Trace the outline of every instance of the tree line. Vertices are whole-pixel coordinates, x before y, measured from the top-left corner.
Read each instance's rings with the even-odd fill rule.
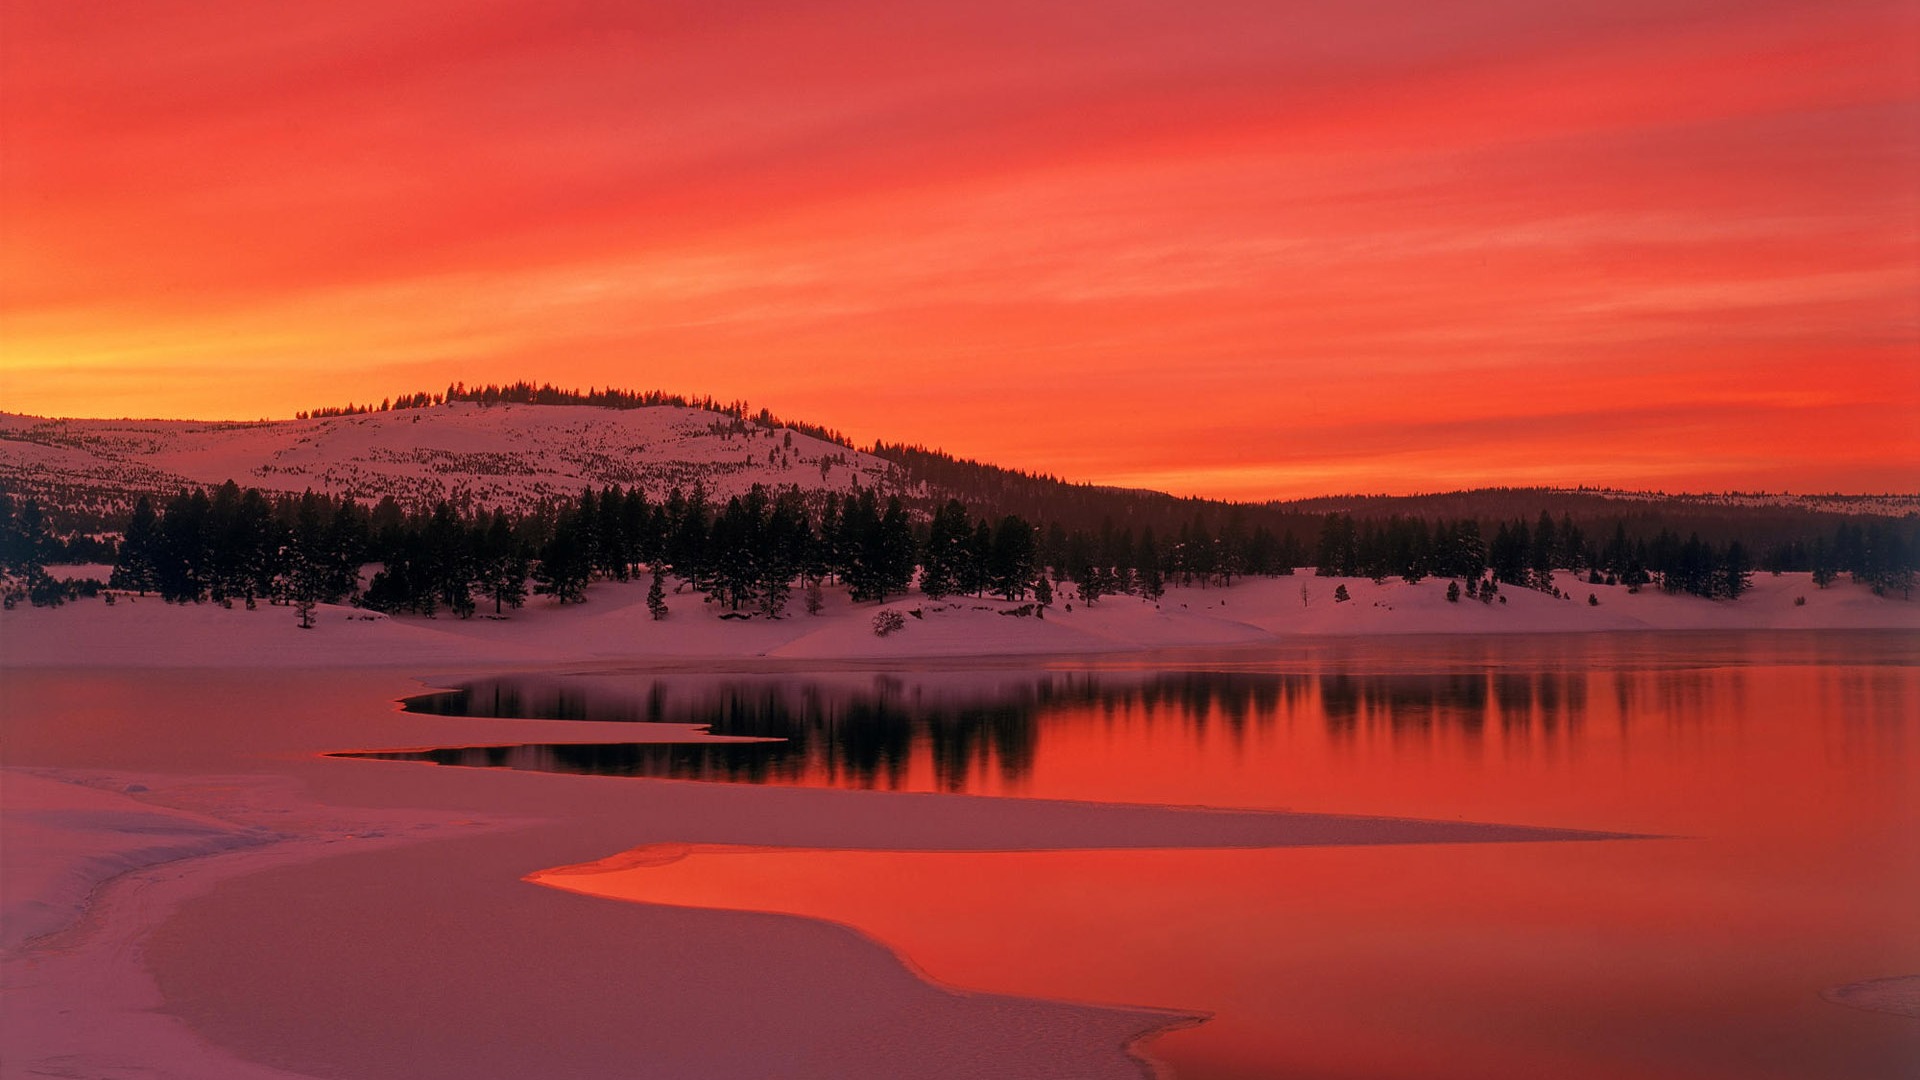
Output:
[[[1831,538],[1777,545],[1757,563],[1746,544],[1737,539],[1718,544],[1663,528],[1651,538],[1633,538],[1621,521],[1603,541],[1591,538],[1566,514],[1557,520],[1543,510],[1531,527],[1523,517],[1500,522],[1489,538],[1475,518],[1437,521],[1393,515],[1383,520],[1356,519],[1348,514],[1328,514],[1324,521],[1314,562],[1320,575],[1401,578],[1411,583],[1430,576],[1496,583],[1556,592],[1555,572],[1571,572],[1592,584],[1622,584],[1634,589],[1657,583],[1662,589],[1713,598],[1736,599],[1747,591],[1756,568],[1772,572],[1812,572],[1815,584],[1824,589],[1844,571],[1879,594],[1910,597],[1920,556],[1909,521],[1840,522]]]
[[[525,380],[507,384],[489,384],[469,387],[463,382],[450,383],[443,392],[418,391],[383,399],[378,405],[370,404],[320,407],[296,412],[295,418],[301,420],[433,407],[457,401],[489,406],[507,404],[598,407],[625,410],[659,407],[673,407],[704,410],[770,428],[786,428],[852,449],[852,441],[836,430],[819,425],[781,419],[765,407],[753,412],[745,401],[722,402],[709,396],[693,397],[661,391],[635,391],[610,388],[562,389],[548,383],[536,384]]]
[[[917,445],[880,441],[860,449],[890,463],[889,488],[899,493],[916,520],[924,521],[953,498],[994,518],[1013,513],[1035,523],[1060,523],[1068,530],[1098,530],[1104,522],[1168,537],[1198,517],[1210,532],[1263,528],[1276,537],[1290,531],[1311,541],[1329,514],[1349,514],[1357,520],[1384,521],[1395,516],[1437,521],[1472,518],[1490,541],[1502,522],[1531,521],[1545,508],[1558,523],[1567,517],[1598,538],[1607,536],[1619,523],[1633,540],[1653,541],[1662,530],[1674,533],[1682,544],[1695,533],[1719,551],[1736,539],[1763,562],[1778,548],[1795,543],[1810,548],[1817,539],[1830,539],[1835,523],[1844,517],[1865,528],[1866,517],[1789,506],[1719,504],[1707,498],[1622,498],[1613,493],[1584,489],[1492,488],[1411,496],[1347,496],[1241,504],[1060,480],[1054,476],[986,464]],[[566,389],[526,381],[472,386],[456,381],[440,392],[416,391],[370,405],[322,408],[299,414],[308,417],[468,402],[484,405],[515,403],[624,409],[668,406],[709,410],[737,423],[790,429],[855,450],[854,442],[831,428],[787,420],[739,401],[610,388]],[[1912,545],[1917,524],[1911,517],[1897,527]]]
[[[846,494],[760,486],[726,500],[711,499],[700,485],[652,501],[640,490],[611,485],[527,512],[463,512],[448,503],[410,511],[388,497],[371,506],[343,497],[269,493],[231,483],[181,492],[161,505],[140,498],[115,553],[111,586],[180,602],[281,603],[302,607],[348,601],[383,612],[472,616],[485,607],[501,613],[541,594],[567,605],[583,601],[591,581],[651,577],[648,604],[658,618],[666,616],[668,577],[736,616],[785,614],[798,591],[808,611],[819,611],[821,586],[843,584],[855,600],[885,601],[916,587],[930,598],[991,595],[1046,611],[1058,582],[1071,581],[1082,604],[1123,593],[1156,601],[1169,585],[1228,586],[1238,577],[1283,575],[1308,565],[1329,576],[1463,579],[1477,596],[1481,582],[1556,591],[1556,574],[1731,599],[1745,592],[1755,569],[1811,571],[1822,588],[1844,572],[1884,594],[1910,595],[1918,552],[1899,522],[1839,525],[1832,537],[1772,550],[1757,564],[1740,540],[1717,544],[1665,530],[1650,539],[1632,539],[1622,523],[1598,542],[1566,516],[1499,522],[1488,536],[1476,519],[1323,517],[1315,546],[1234,517],[1214,529],[1200,512],[1167,534],[1104,522],[1094,529],[1035,524],[1019,514],[980,515],[955,498],[924,514],[869,488]],[[36,502],[0,496],[0,568],[8,572],[8,601],[56,602],[64,595],[43,568],[99,540],[53,536]],[[363,566],[378,565],[363,585]]]

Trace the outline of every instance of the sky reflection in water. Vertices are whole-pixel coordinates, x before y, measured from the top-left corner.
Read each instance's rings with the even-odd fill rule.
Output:
[[[1443,845],[1309,850],[957,853],[696,850],[675,863],[568,880],[567,886],[627,900],[791,912],[860,926],[942,981],[997,991],[1212,1011],[1211,1022],[1155,1040],[1151,1050],[1186,1080],[1267,1077],[1898,1078],[1920,1064],[1920,1020],[1839,1008],[1818,995],[1839,983],[1920,970],[1920,646],[1901,634],[1697,634],[1489,641],[1358,642],[1261,655],[1228,652],[1158,667],[1097,663],[1051,670],[686,677],[613,673],[479,684],[413,702],[422,711],[712,723],[715,733],[788,738],[750,746],[548,746],[435,752],[434,760],[686,778],[1449,818],[1657,833],[1673,839],[1579,844]]]

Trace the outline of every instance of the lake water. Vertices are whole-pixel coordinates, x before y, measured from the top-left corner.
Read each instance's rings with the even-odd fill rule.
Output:
[[[1564,1077],[1887,1078],[1920,1076],[1920,1019],[1833,1005],[1820,992],[1860,980],[1920,973],[1920,646],[1911,635],[1861,633],[1382,640],[1034,668],[701,676],[615,672],[482,682],[410,703],[421,712],[712,723],[715,732],[786,740],[724,747],[544,744],[425,752],[437,762],[690,779],[1461,819],[1649,834],[1658,838],[1594,842],[1182,851],[898,852],[695,849],[674,860],[568,881],[611,898],[789,912],[850,923],[888,944],[934,979],[967,988],[1208,1012],[1208,1023],[1160,1036],[1143,1049],[1184,1077]]]

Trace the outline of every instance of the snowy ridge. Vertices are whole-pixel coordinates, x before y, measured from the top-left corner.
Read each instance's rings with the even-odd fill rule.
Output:
[[[1588,494],[1610,499],[1626,501],[1667,501],[1716,506],[1752,507],[1787,507],[1820,513],[1898,517],[1920,513],[1920,494],[1804,494],[1752,492],[1685,494],[1605,489],[1563,489],[1573,493]]]
[[[229,479],[269,491],[316,491],[373,501],[389,496],[414,507],[447,499],[459,507],[524,509],[543,501],[576,496],[585,485],[641,487],[652,500],[702,482],[710,495],[723,499],[758,484],[842,492],[856,486],[897,490],[894,466],[879,458],[803,433],[693,408],[666,406],[632,409],[461,402],[432,407],[296,420],[247,422],[52,419],[0,413],[0,487],[62,507],[105,514],[126,508],[139,494],[170,494],[183,486],[219,484]]]

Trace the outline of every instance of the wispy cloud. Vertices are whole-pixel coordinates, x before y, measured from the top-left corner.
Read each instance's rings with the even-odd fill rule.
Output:
[[[249,417],[464,378],[657,385],[754,399],[867,436],[922,439],[970,454],[1095,479],[1237,495],[1527,481],[1763,485],[1793,475],[1826,488],[1880,486],[1920,455],[1910,432],[1920,396],[1920,16],[1901,2],[1363,3],[1111,5],[841,1],[804,5],[343,3],[292,11],[241,4],[4,5],[0,359],[10,409]]]

